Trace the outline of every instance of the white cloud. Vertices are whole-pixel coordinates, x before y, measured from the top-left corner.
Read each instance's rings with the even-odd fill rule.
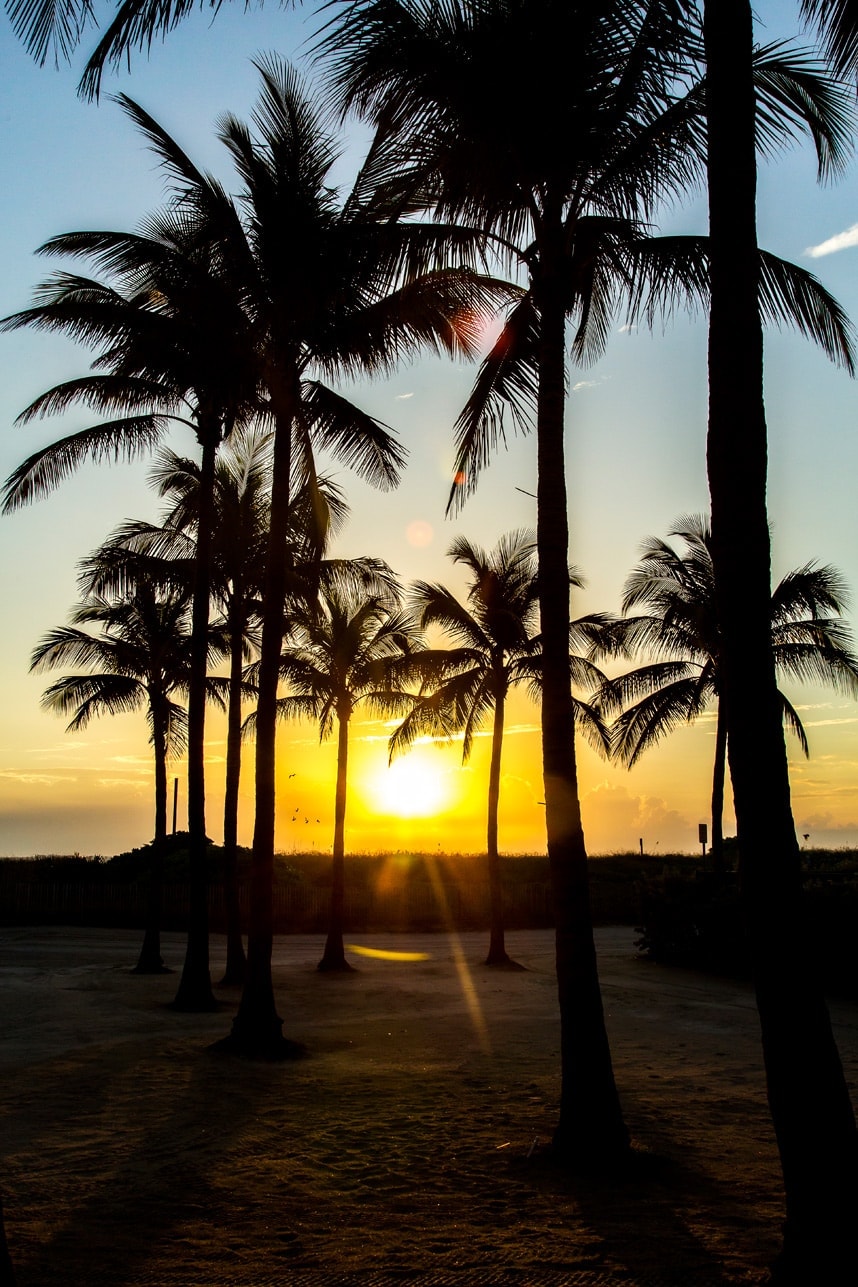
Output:
[[[396,395],[395,400],[407,400],[413,398],[414,394],[413,392],[409,392],[400,395]]]
[[[583,380],[575,383],[572,387],[572,392],[577,392],[581,390],[596,387],[599,381],[589,381]]]
[[[858,245],[858,223],[855,223],[845,230],[812,247],[808,247],[805,253],[814,258],[822,257]]]

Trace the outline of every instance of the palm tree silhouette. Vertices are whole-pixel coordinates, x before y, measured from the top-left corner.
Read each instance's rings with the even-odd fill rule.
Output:
[[[679,519],[669,534],[683,540],[686,550],[679,554],[669,543],[652,537],[643,544],[643,557],[626,582],[622,606],[624,614],[642,606],[650,610],[644,615],[626,616],[607,627],[600,645],[607,653],[624,656],[641,652],[652,658],[649,664],[606,682],[598,699],[607,714],[621,711],[612,728],[613,752],[631,768],[645,751],[681,723],[694,721],[714,701],[717,707],[712,794],[712,857],[717,868],[723,862],[723,807],[727,746],[726,704],[722,700],[721,633],[717,610],[709,525],[701,516]],[[771,643],[776,669],[789,679],[828,684],[852,697],[858,696],[858,661],[853,650],[851,636],[841,617],[845,607],[845,586],[834,568],[809,564],[784,576],[771,596]],[[781,692],[783,724],[795,734],[805,755],[810,753],[800,715]]]
[[[721,630],[730,763],[739,842],[741,887],[761,1029],[768,1094],[786,1190],[784,1241],[772,1282],[836,1281],[849,1274],[854,1254],[853,1212],[858,1202],[858,1136],[852,1104],[813,959],[802,905],[801,864],[790,800],[788,766],[770,637],[770,544],[766,500],[767,442],[756,218],[757,107],[753,77],[754,25],[751,0],[703,0],[711,289],[709,329],[709,417],[707,461],[711,505],[712,555]],[[853,76],[858,66],[858,6],[854,0],[803,0],[802,14],[819,23],[841,71]],[[848,114],[841,113],[840,128],[820,150],[820,171],[831,173],[845,159],[852,130]]]
[[[504,537],[490,554],[462,537],[455,540],[446,553],[469,572],[468,606],[464,606],[446,586],[417,581],[411,588],[411,606],[422,628],[440,627],[455,643],[455,647],[422,649],[409,656],[404,665],[422,685],[420,697],[390,738],[391,760],[424,735],[447,738],[462,733],[463,763],[469,759],[475,734],[487,717],[492,716],[492,742],[487,803],[487,851],[490,900],[490,941],[486,965],[515,967],[505,949],[503,898],[498,847],[498,815],[506,702],[511,687],[525,683],[537,696],[541,686],[541,641],[538,634],[539,596],[534,534],[519,530]],[[603,677],[596,667],[573,651],[570,658],[575,680],[592,689]],[[588,704],[576,700],[576,725],[598,739],[604,732],[599,716]],[[571,629],[578,642],[596,623],[592,620],[573,623]],[[569,585],[581,585],[577,575],[570,570]]]
[[[323,955],[318,967],[320,971],[346,971],[352,968],[346,960],[343,941],[345,828],[350,720],[358,708],[381,717],[400,715],[411,703],[410,693],[401,687],[395,676],[395,662],[412,651],[418,642],[411,619],[401,612],[391,573],[389,588],[383,593],[370,593],[363,586],[345,582],[341,575],[327,576],[316,602],[306,602],[303,612],[295,610],[290,619],[290,634],[280,667],[289,692],[277,704],[283,718],[311,718],[318,721],[321,739],[330,736],[336,723],[338,737],[330,921]]]
[[[188,806],[191,877],[191,904],[186,957],[174,1006],[183,1010],[209,1010],[217,1006],[210,986],[207,899],[204,738],[214,472],[217,449],[236,425],[249,422],[259,413],[258,372],[249,318],[222,275],[213,271],[210,234],[173,208],[146,221],[143,233],[79,232],[60,235],[39,248],[41,253],[89,258],[107,274],[107,282],[58,271],[39,287],[37,304],[5,320],[5,329],[27,326],[59,331],[98,347],[94,374],[64,382],[41,395],[18,417],[22,421],[62,411],[79,402],[115,417],[50,444],[22,463],[7,480],[3,506],[7,511],[49,491],[88,457],[98,461],[139,456],[157,444],[174,422],[184,423],[193,430],[201,449],[201,488],[197,525],[192,619],[193,652],[188,703]],[[157,131],[147,114],[125,97],[123,107],[143,132],[158,137],[165,163],[191,166],[174,142]],[[221,199],[216,185],[209,185],[212,205]],[[209,182],[197,174],[200,188]]]
[[[275,742],[283,628],[282,606],[288,589],[289,555],[282,535],[288,528],[293,475],[314,482],[313,450],[320,449],[342,461],[376,487],[395,485],[404,455],[388,430],[327,384],[329,377],[385,373],[400,359],[425,347],[467,357],[475,352],[483,323],[497,300],[510,298],[510,288],[455,266],[480,239],[464,236],[451,254],[443,231],[401,219],[402,204],[391,200],[383,158],[372,148],[350,195],[338,205],[329,175],[338,151],[326,128],[318,101],[307,95],[296,73],[273,58],[257,62],[263,85],[251,128],[228,116],[220,130],[241,181],[240,204],[229,219],[197,182],[196,171],[183,173],[183,204],[205,223],[212,219],[220,264],[241,293],[254,326],[273,436],[270,530],[266,562],[256,718],[256,812],[247,980],[228,1044],[241,1051],[277,1056],[294,1054],[294,1043],[284,1042],[271,981],[273,855],[275,824]]]
[[[705,238],[651,238],[646,233],[660,199],[685,188],[703,169],[705,88],[697,83],[677,98],[672,91],[694,74],[699,32],[691,9],[663,0],[633,6],[622,1],[575,5],[562,0],[506,0],[489,6],[451,0],[415,5],[406,0],[355,0],[331,26],[320,46],[330,61],[330,83],[344,110],[355,108],[400,140],[406,175],[440,218],[485,228],[525,280],[525,293],[512,308],[456,426],[458,451],[451,506],[462,504],[505,433],[504,412],[525,433],[535,424],[537,443],[537,537],[543,658],[542,736],[548,846],[556,910],[562,1077],[560,1118],[552,1141],[558,1155],[603,1166],[607,1158],[624,1159],[629,1146],[613,1075],[598,983],[574,741],[574,711],[568,664],[568,528],[564,433],[567,321],[576,325],[571,354],[578,363],[595,360],[604,349],[616,311],[625,300],[630,316],[649,320],[662,305],[705,294],[709,274]],[[768,315],[789,317],[830,348],[842,342],[842,317],[813,278],[773,257],[764,256],[761,278]],[[823,140],[828,124],[801,65],[768,51],[758,82],[761,136],[769,143],[794,127],[793,116],[811,115]],[[496,111],[497,84],[516,85],[514,111]]]
[[[144,709],[149,726],[155,769],[155,820],[146,931],[136,970],[145,974],[164,970],[160,949],[161,890],[164,848],[167,832],[167,765],[169,756],[184,750],[187,740],[187,715],[174,696],[187,691],[191,651],[189,595],[187,589],[169,588],[147,578],[138,568],[121,595],[90,594],[72,611],[70,626],[58,627],[44,636],[33,651],[30,669],[37,672],[69,666],[86,670],[64,675],[46,689],[41,702],[44,708],[73,716],[66,730],[72,732],[85,728],[93,718]]]
[[[227,691],[227,741],[223,823],[224,879],[227,922],[226,965],[221,985],[236,986],[243,982],[246,968],[239,902],[237,850],[243,704],[252,696],[242,674],[258,644],[258,623],[269,518],[270,435],[256,429],[234,433],[216,461],[213,484],[214,515],[211,554],[211,595],[221,614],[212,623],[212,629],[222,631],[229,660]],[[149,479],[171,506],[165,516],[165,527],[174,539],[197,531],[201,477],[197,463],[166,451],[157,460]]]
[[[223,635],[228,656],[226,777],[224,803],[224,876],[227,916],[227,959],[222,985],[239,986],[245,979],[246,961],[242,940],[238,887],[237,856],[238,806],[244,729],[242,715],[244,702],[257,695],[244,668],[258,651],[262,593],[270,525],[271,433],[257,430],[235,431],[219,455],[214,478],[214,523],[211,566],[211,592],[219,614],[212,622],[212,630]],[[199,506],[200,466],[171,452],[162,452],[149,476],[159,493],[171,502],[163,528],[140,526],[126,534],[136,548],[178,557],[194,550],[186,534],[195,532]],[[339,487],[323,476],[310,487],[296,483],[287,533],[292,571],[300,594],[320,551],[348,513]]]

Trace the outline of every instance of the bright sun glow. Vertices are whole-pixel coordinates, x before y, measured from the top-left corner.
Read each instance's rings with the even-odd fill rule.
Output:
[[[431,816],[439,811],[449,796],[443,772],[429,761],[412,755],[396,761],[388,768],[381,771],[373,782],[373,791],[380,809],[384,812],[406,818]]]

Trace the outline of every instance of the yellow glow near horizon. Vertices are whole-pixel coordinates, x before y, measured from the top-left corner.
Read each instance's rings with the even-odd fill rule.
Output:
[[[413,755],[396,761],[382,770],[373,778],[370,791],[381,811],[403,818],[427,817],[435,815],[449,802],[450,794],[443,770],[426,758]]]

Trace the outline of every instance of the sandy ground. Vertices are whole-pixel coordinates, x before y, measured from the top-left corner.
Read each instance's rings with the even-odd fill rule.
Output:
[[[507,945],[527,971],[498,973],[480,964],[485,935],[356,937],[357,946],[427,954],[411,963],[355,955],[356,974],[336,977],[315,972],[322,940],[306,936],[281,938],[275,945],[275,984],[285,1032],[311,1051],[301,1062],[268,1066],[213,1053],[208,1046],[227,1033],[238,997],[222,989],[219,1014],[187,1017],[168,1010],[178,978],[132,976],[139,936],[124,931],[0,929],[0,1105],[7,1232],[21,1287],[183,1284],[467,1284],[722,1284],[758,1282],[778,1243],[782,1207],[777,1162],[765,1105],[753,999],[745,986],[640,962],[627,927],[596,931],[608,1026],[624,1110],[641,1158],[639,1173],[616,1184],[577,1181],[555,1170],[541,1152],[555,1124],[558,1089],[558,1029],[550,932],[512,932]],[[832,1011],[850,1086],[858,1084],[858,1007],[834,1004]],[[178,935],[164,937],[167,962],[179,969],[184,948]],[[212,943],[212,978],[223,968],[223,941]]]

